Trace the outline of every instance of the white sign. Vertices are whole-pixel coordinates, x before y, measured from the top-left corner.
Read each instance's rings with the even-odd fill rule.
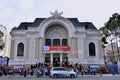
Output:
[[[50,50],[50,46],[44,46],[44,51],[49,51]]]

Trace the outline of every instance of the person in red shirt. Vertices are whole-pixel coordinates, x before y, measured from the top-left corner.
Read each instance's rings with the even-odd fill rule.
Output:
[[[48,61],[47,68],[50,69],[51,68],[50,63]]]
[[[66,68],[67,67],[65,63],[63,61],[63,67]]]

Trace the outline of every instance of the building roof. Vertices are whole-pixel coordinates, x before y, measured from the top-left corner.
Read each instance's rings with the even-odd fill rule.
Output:
[[[41,22],[45,20],[47,18],[37,18],[33,21],[35,22],[23,22],[18,26],[17,30],[27,30],[28,27],[38,27],[41,23]],[[75,27],[85,27],[85,29],[96,29],[97,31],[97,29],[93,24],[92,22],[78,22],[80,21],[76,18],[67,18],[74,26]]]
[[[85,27],[85,29],[97,29],[92,22],[80,22],[81,25]]]

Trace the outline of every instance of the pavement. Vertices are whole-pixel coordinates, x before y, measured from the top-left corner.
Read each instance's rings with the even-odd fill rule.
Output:
[[[5,77],[5,76],[0,77],[0,80],[62,80],[60,79],[65,80],[70,80],[68,79],[73,80],[120,80],[120,75],[114,75],[114,76],[110,74],[103,74],[102,76],[98,75],[85,75],[81,76],[83,75],[78,75],[78,77],[74,78],[50,78],[49,76],[45,77],[46,76],[42,77],[36,78],[35,74],[34,76],[27,75],[27,77],[19,76],[20,75],[15,76],[11,77],[13,76],[10,77],[10,76]]]
[[[114,74],[116,75],[110,74],[101,74],[103,75],[98,74],[96,75],[77,75],[80,76],[120,76],[120,74]]]
[[[88,77],[86,76],[90,77],[97,76],[95,77],[100,76],[119,76],[120,78],[120,74],[114,74],[116,75],[110,74],[105,74],[99,75],[101,74],[93,75],[82,75],[78,74],[78,77]],[[16,76],[16,74],[13,76],[8,76],[10,75],[4,76],[0,76],[3,77],[25,77],[22,75],[17,74]],[[27,75],[28,78],[36,78],[36,75],[30,76],[32,75]],[[44,74],[42,77],[46,77]],[[49,77],[48,75],[47,77]]]

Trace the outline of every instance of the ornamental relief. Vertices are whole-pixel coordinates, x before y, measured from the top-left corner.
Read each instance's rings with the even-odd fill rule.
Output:
[[[64,37],[68,37],[68,35],[66,29],[60,26],[56,25],[52,26],[51,26],[46,30],[45,37],[49,38],[53,37],[52,38]]]

